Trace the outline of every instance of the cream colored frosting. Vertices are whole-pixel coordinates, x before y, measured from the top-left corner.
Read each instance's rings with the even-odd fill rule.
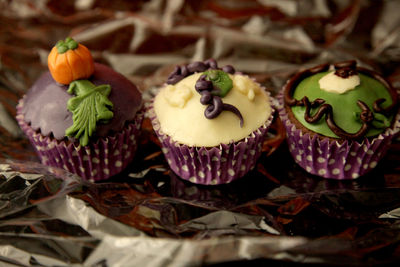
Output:
[[[179,86],[169,85],[165,87],[165,100],[172,106],[182,108],[184,107],[186,103],[191,97],[193,93],[190,87],[183,85]]]
[[[243,127],[240,127],[240,122],[238,117],[230,111],[224,111],[217,117],[213,119],[207,119],[204,115],[204,111],[207,106],[200,103],[200,95],[195,89],[195,83],[203,73],[196,73],[182,80],[175,85],[168,85],[162,88],[154,100],[154,110],[160,124],[162,132],[170,136],[174,141],[191,146],[203,146],[208,147],[217,146],[222,143],[226,144],[244,139],[267,121],[272,111],[268,94],[256,83],[246,76],[242,75],[229,75],[233,81],[233,87],[226,96],[222,98],[223,102],[233,105],[240,111],[243,117],[244,121]]]
[[[234,75],[233,78],[231,74],[231,79],[233,79],[234,89],[235,87],[238,91],[247,96],[250,101],[253,101],[256,95],[256,94],[260,93],[261,89],[259,85],[250,79],[246,76],[240,75]]]
[[[333,93],[342,94],[348,91],[353,89],[360,84],[360,79],[358,75],[353,75],[346,78],[339,77],[339,76],[334,74],[334,71],[329,73],[322,77],[319,81],[320,88],[325,91]]]

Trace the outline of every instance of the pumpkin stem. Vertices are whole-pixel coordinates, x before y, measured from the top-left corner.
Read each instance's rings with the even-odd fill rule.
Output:
[[[56,43],[56,47],[59,54],[62,54],[68,51],[69,50],[73,50],[77,48],[78,47],[78,43],[73,39],[70,37],[68,37],[64,40],[66,41],[60,40]]]

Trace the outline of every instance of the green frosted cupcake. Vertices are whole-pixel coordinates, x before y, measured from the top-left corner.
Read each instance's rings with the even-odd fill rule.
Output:
[[[394,137],[399,131],[397,93],[390,84],[374,71],[357,67],[355,61],[348,61],[332,65],[326,64],[315,67],[296,74],[284,87],[280,99],[280,115],[285,125],[287,131],[289,148],[296,162],[310,173],[327,178],[344,179],[356,178],[373,169],[384,155]]]

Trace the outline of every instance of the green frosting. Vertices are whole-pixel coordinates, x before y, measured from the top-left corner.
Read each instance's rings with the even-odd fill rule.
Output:
[[[351,133],[355,133],[362,127],[362,122],[359,117],[361,110],[357,103],[358,99],[364,102],[373,110],[373,104],[377,99],[382,98],[387,99],[381,106],[385,108],[392,104],[392,100],[390,94],[385,86],[378,81],[366,75],[359,73],[360,80],[360,84],[354,89],[341,94],[328,92],[320,89],[318,80],[330,72],[322,72],[306,78],[296,87],[293,98],[300,100],[306,95],[310,101],[320,98],[333,107],[333,118],[337,125],[347,132]],[[328,137],[338,138],[327,125],[324,116],[318,122],[313,124],[306,122],[304,118],[305,110],[305,106],[293,106],[291,108],[296,119],[304,126],[312,131]],[[389,126],[393,116],[387,118],[382,114],[374,112],[374,119],[372,123],[372,127],[368,131],[366,136],[374,136],[384,131],[385,128]],[[310,115],[314,115],[318,109],[318,107],[311,109]]]
[[[73,137],[80,140],[79,141],[82,146],[86,146],[95,130],[98,122],[106,123],[114,117],[111,109],[113,106],[112,102],[108,99],[111,89],[110,85],[101,85],[97,86],[87,80],[77,80],[70,83],[68,91],[69,94],[75,94],[76,96],[69,99],[67,106],[68,110],[72,112],[73,116],[73,125],[66,130],[66,136]]]
[[[68,51],[69,50],[73,50],[77,48],[78,47],[78,43],[70,37],[68,37],[64,40],[66,41],[61,40],[57,42],[56,47],[59,54],[62,54]]]
[[[226,95],[233,87],[233,83],[228,74],[225,72],[221,70],[210,70],[203,72],[206,76],[206,80],[211,81],[214,87],[218,89],[219,90],[210,92],[214,95],[222,97],[226,96]]]

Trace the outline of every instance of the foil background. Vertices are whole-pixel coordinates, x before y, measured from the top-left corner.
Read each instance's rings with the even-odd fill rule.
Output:
[[[354,181],[332,181],[309,175],[296,165],[290,156],[280,121],[275,119],[269,138],[264,142],[263,152],[255,170],[232,184],[211,187],[195,185],[181,180],[170,171],[148,120],[143,122],[143,132],[135,160],[124,172],[110,180],[100,183],[84,182],[78,177],[63,171],[42,166],[15,121],[15,107],[19,99],[46,68],[47,54],[56,41],[70,35],[90,48],[96,61],[109,65],[137,84],[148,101],[154,93],[156,86],[161,85],[176,64],[215,57],[221,65],[229,64],[255,78],[274,95],[295,71],[321,63],[357,58],[358,64],[375,69],[383,74],[396,88],[400,88],[400,1],[317,1],[272,0],[200,1],[167,0],[129,1],[78,0],[74,1],[38,0],[2,1],[0,7],[0,261],[4,266],[181,266],[218,265],[223,263],[268,264],[272,265],[309,263],[354,266],[393,264],[400,260],[400,144],[397,140],[373,172]]]

